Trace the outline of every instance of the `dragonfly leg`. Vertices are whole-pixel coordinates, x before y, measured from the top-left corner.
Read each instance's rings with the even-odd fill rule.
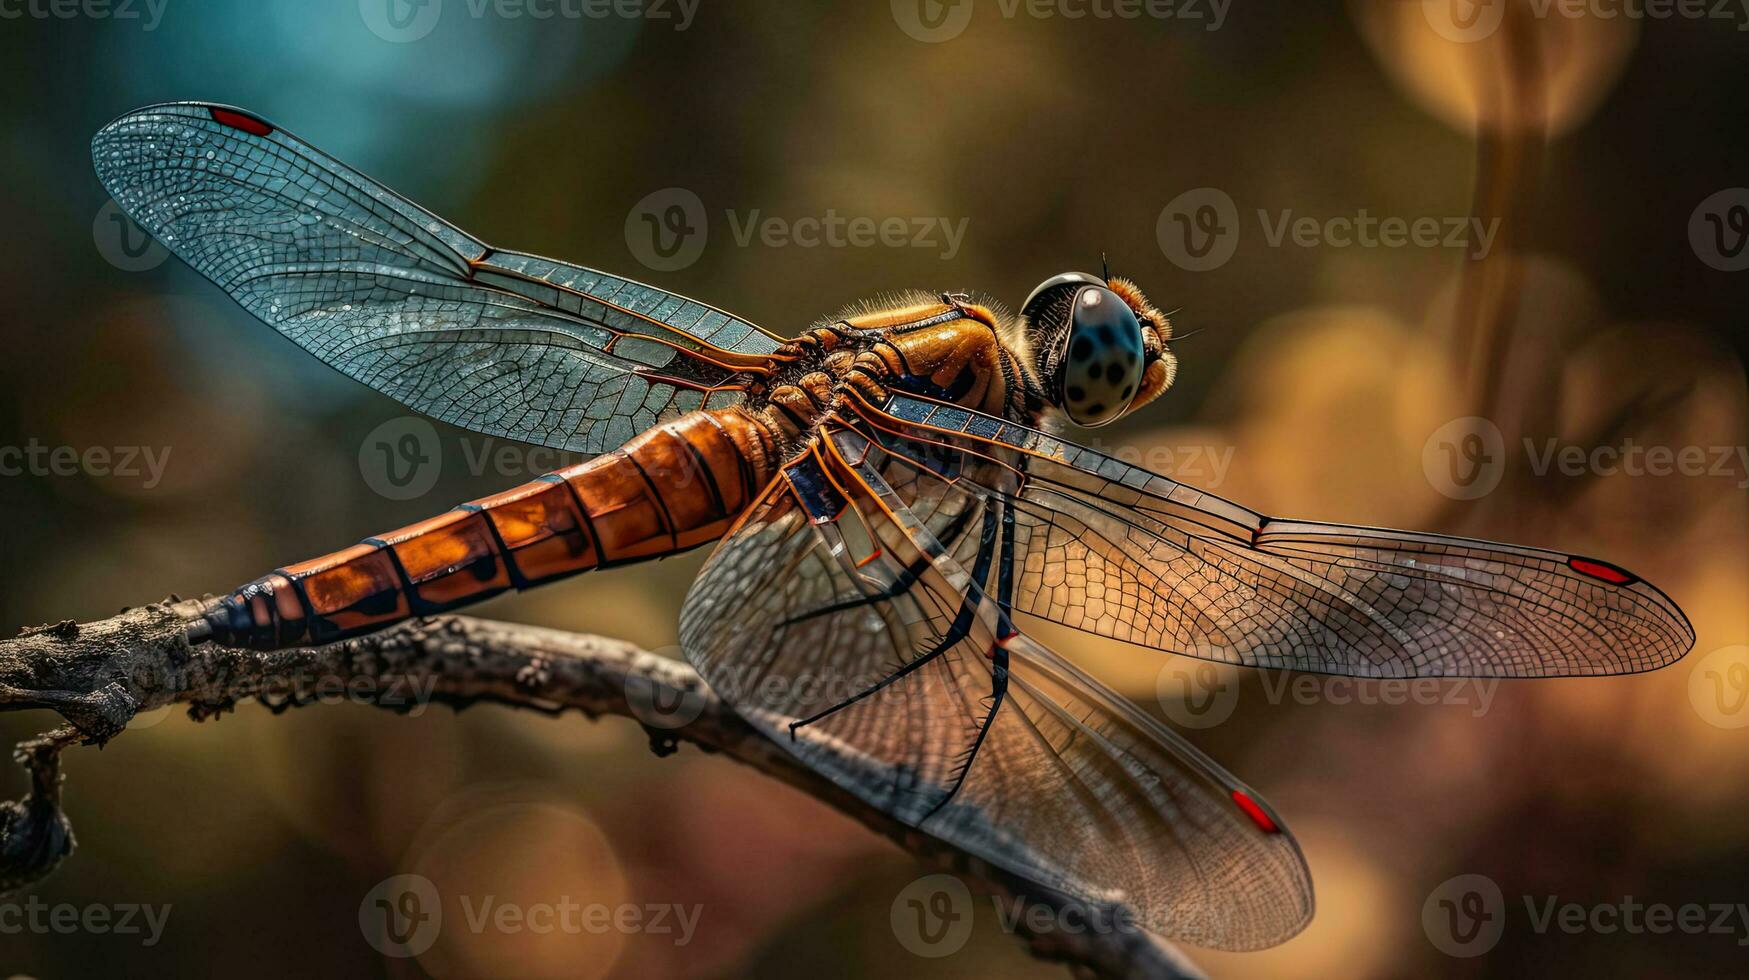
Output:
[[[823,605],[783,620],[778,626],[789,626],[816,618],[895,599],[909,593],[931,562],[931,557],[925,554],[903,569],[892,584],[874,593]],[[974,509],[969,507],[955,517],[952,523],[944,529],[941,538],[942,542],[953,542],[958,540],[973,516]]]
[[[812,715],[789,724],[789,730],[793,739],[799,729],[861,701],[887,687],[935,659],[969,636],[982,595],[981,583],[987,580],[997,538],[997,515],[994,509],[984,511],[984,523],[970,587],[961,602],[960,608],[941,641],[925,653],[904,664],[888,676],[864,690]],[[912,575],[909,567],[895,586],[873,596],[838,604],[805,614],[803,618],[814,616],[838,607],[849,608],[869,602],[880,601],[884,597],[890,599],[906,593],[914,586],[920,573]],[[926,568],[931,556],[927,553],[920,560]]]
[[[788,724],[792,739],[798,730],[859,702],[875,694],[937,658],[969,635],[974,616],[972,601],[968,599],[940,643],[924,654],[906,663],[885,678],[862,691],[848,697],[808,717]]]
[[[1005,699],[1009,676],[1009,655],[1005,645],[1008,638],[1016,633],[1009,620],[1013,585],[1011,560],[1014,547],[1014,522],[1012,509],[1005,506],[1001,508],[1002,536],[1002,552],[997,579],[997,603],[1000,614],[1002,636],[993,644],[989,653],[992,669],[992,692],[987,713],[947,794],[928,811],[918,823],[926,821],[955,797],[963,785]]]
[[[926,821],[955,797],[963,785],[982,745],[987,737],[1004,702],[1008,684],[1008,652],[1002,645],[1002,641],[998,641],[991,649],[993,683],[988,712],[980,725],[978,733],[968,749],[948,792],[925,813],[918,823]]]

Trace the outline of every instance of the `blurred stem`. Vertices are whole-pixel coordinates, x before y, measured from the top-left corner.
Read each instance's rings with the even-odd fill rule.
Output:
[[[1540,174],[1547,142],[1545,72],[1535,23],[1528,23],[1531,14],[1519,5],[1509,5],[1499,29],[1501,47],[1480,50],[1499,53],[1499,71],[1478,71],[1477,161],[1471,213],[1474,220],[1499,222],[1495,245],[1485,256],[1469,259],[1460,285],[1457,307],[1458,336],[1470,399],[1478,415],[1493,418],[1502,407],[1500,387],[1516,324],[1522,273],[1520,258],[1528,226],[1536,210]]]
[[[1494,44],[1476,46],[1476,57],[1491,57],[1495,63],[1470,73],[1478,85],[1476,117],[1476,163],[1471,209],[1472,222],[1499,222],[1492,249],[1480,257],[1467,254],[1455,300],[1453,336],[1454,359],[1462,372],[1460,383],[1470,415],[1488,419],[1501,429],[1508,444],[1514,443],[1530,408],[1525,402],[1547,397],[1552,388],[1547,383],[1530,390],[1507,391],[1506,385],[1520,312],[1527,232],[1537,209],[1540,178],[1547,146],[1546,71],[1537,25],[1526,6],[1509,2]],[[1455,530],[1480,512],[1452,499],[1434,519],[1434,526]]]
[[[458,617],[415,620],[366,636],[323,647],[263,652],[186,642],[186,621],[204,605],[170,600],[90,624],[63,623],[31,630],[0,644],[0,711],[52,707],[71,725],[21,746],[18,757],[33,774],[33,789],[23,802],[0,804],[0,892],[43,878],[72,850],[72,833],[59,809],[59,752],[75,743],[100,744],[121,734],[135,713],[183,703],[197,721],[231,710],[239,700],[256,698],[277,712],[311,703],[297,696],[314,679],[355,692],[379,692],[375,704],[405,712],[417,703],[389,692],[430,691],[429,699],[459,708],[486,701],[557,715],[573,708],[589,716],[618,715],[640,721],[657,756],[671,754],[680,740],[727,756],[843,811],[926,862],[962,875],[974,889],[1018,899],[1047,911],[1041,921],[1060,922],[1067,911],[1086,912],[1085,903],[1039,887],[984,863],[859,801],[761,735],[727,707],[689,666],[613,639]],[[1194,977],[1202,974],[1166,941],[1134,929],[1027,932],[1023,915],[1017,917],[1018,933],[1035,957],[1068,963],[1079,973],[1099,977]],[[1135,918],[1114,907],[1099,921],[1130,922]]]

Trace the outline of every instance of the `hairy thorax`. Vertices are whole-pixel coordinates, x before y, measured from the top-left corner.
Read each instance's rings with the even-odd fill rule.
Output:
[[[828,415],[839,398],[858,396],[878,405],[893,391],[922,395],[1030,424],[1035,423],[1041,403],[1036,384],[1006,340],[1007,324],[1003,314],[957,295],[852,311],[814,327],[778,352],[788,363],[752,389],[745,408],[770,430],[783,456]]]

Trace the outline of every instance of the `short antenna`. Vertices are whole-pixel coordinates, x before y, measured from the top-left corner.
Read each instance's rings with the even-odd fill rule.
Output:
[[[1103,250],[1101,254],[1102,272],[1102,279],[1108,282],[1110,281],[1109,268],[1106,254]]]

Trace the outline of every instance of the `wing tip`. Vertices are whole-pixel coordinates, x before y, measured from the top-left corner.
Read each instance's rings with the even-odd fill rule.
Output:
[[[133,109],[119,115],[98,129],[96,136],[100,136],[122,124],[140,117],[172,110],[199,110],[205,112],[211,120],[231,128],[259,136],[265,136],[277,131],[278,127],[253,112],[233,105],[195,100],[153,103]],[[187,116],[185,111],[176,114]]]
[[[1640,586],[1667,612],[1674,625],[1678,626],[1686,640],[1686,645],[1673,650],[1674,655],[1648,669],[1656,669],[1679,661],[1691,651],[1696,640],[1695,630],[1685,611],[1666,593],[1650,582],[1613,563],[1583,556],[1572,555],[1567,557],[1565,563],[1568,569],[1587,578],[1624,589]]]
[[[109,182],[106,178],[105,162],[101,151],[105,138],[126,124],[143,117],[172,110],[182,110],[172,113],[187,119],[199,118],[189,114],[187,110],[202,110],[211,121],[235,130],[257,137],[266,137],[277,131],[277,127],[254,113],[235,106],[199,101],[180,101],[155,103],[139,107],[119,115],[98,129],[92,136],[90,147],[94,164],[105,189],[109,190]]]

